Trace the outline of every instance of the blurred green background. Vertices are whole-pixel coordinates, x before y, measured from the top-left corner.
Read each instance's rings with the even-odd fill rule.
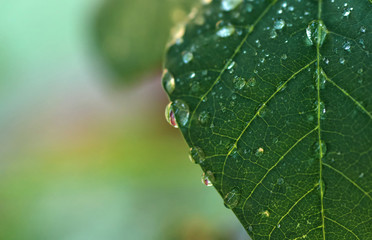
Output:
[[[2,0],[0,10],[0,223],[0,239],[11,240],[41,240],[166,239],[204,239],[247,239],[247,235],[231,211],[224,208],[220,197],[214,189],[206,187],[200,183],[201,169],[189,162],[187,155],[188,149],[179,131],[170,127],[164,119],[164,109],[168,101],[160,83],[162,56],[170,27],[183,20],[196,1],[184,0]]]

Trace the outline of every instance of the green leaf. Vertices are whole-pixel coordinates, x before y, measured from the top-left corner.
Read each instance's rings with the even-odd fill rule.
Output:
[[[133,81],[142,72],[160,65],[162,57],[164,53],[164,46],[168,38],[169,29],[173,23],[183,20],[190,9],[197,0],[107,0],[100,10],[96,20],[95,29],[96,40],[99,51],[105,60],[118,76],[118,81]]]
[[[212,183],[221,196],[225,199],[225,205],[234,212],[253,239],[372,239],[372,60],[370,55],[372,40],[372,3],[367,0],[308,0],[265,1],[261,0],[214,0],[202,6],[194,18],[186,25],[184,34],[167,51],[163,84],[173,103],[167,108],[171,122],[178,126],[191,149],[192,156],[205,172],[204,180],[206,184]]]

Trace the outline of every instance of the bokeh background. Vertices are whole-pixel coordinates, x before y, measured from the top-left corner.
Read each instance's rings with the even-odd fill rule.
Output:
[[[179,131],[170,127],[164,119],[164,109],[168,101],[160,83],[162,59],[170,28],[184,19],[197,1],[190,0],[1,0],[0,13],[0,240],[66,240],[167,239],[194,240],[225,239],[234,240],[247,239],[247,235],[231,211],[224,208],[222,201],[216,191],[201,184],[201,169],[188,160],[188,149]]]

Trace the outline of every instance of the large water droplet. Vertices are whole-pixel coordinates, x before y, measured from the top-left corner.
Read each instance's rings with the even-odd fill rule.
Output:
[[[199,122],[202,126],[206,126],[209,125],[211,117],[210,116],[209,112],[203,111],[199,114],[198,120]]]
[[[172,74],[166,69],[164,69],[162,77],[162,83],[164,88],[168,94],[170,94],[174,91],[175,87],[175,80]]]
[[[221,3],[221,9],[225,11],[230,11],[234,9],[240,4],[244,1],[242,0],[222,0]]]
[[[235,27],[233,25],[229,24],[230,25],[223,26],[220,28],[219,29],[216,34],[220,37],[225,38],[231,36],[235,31]]]
[[[174,102],[167,105],[165,113],[167,121],[174,127],[177,128],[180,126],[184,126],[188,123],[189,117],[189,108],[187,104],[184,101],[180,100],[175,100]]]
[[[190,161],[194,162],[192,163],[201,164],[205,159],[205,155],[203,151],[200,147],[192,147],[194,148],[190,148],[190,152],[189,155]]]
[[[352,8],[347,8],[343,11],[343,15],[344,17],[348,17],[351,13],[351,11],[354,9]]]
[[[192,61],[193,59],[193,53],[186,51],[182,53],[182,58],[184,63],[186,64]]]
[[[175,118],[174,112],[172,108],[172,102],[170,102],[166,107],[165,112],[165,116],[168,123],[172,126],[176,128],[178,128],[178,125]]]
[[[285,21],[282,19],[277,19],[279,20],[275,20],[274,25],[274,29],[280,30],[280,29],[284,28],[285,24]]]
[[[306,30],[306,33],[308,41],[313,45],[322,45],[326,37],[327,33],[327,29],[323,22],[320,20],[312,20],[314,21],[310,22]]]
[[[209,187],[209,186],[213,186],[213,183],[215,180],[214,174],[210,171],[205,171],[207,172],[203,173],[201,180],[203,184]]]
[[[237,188],[233,188],[224,198],[224,200],[225,206],[231,209],[235,208],[239,203],[241,196],[240,190]]]
[[[326,77],[325,73],[322,68],[321,68],[318,74],[318,70],[316,70],[314,74],[315,84],[317,85],[319,82],[319,87],[320,89],[324,89],[325,87],[326,81]]]

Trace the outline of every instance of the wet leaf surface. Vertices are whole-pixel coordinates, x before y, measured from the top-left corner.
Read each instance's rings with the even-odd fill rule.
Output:
[[[272,1],[215,0],[206,1],[185,27],[179,31],[166,54],[165,70],[168,76],[164,78],[163,83],[172,103],[168,108],[168,118],[173,117],[191,149],[192,158],[209,174],[213,174],[213,185],[224,200],[225,205],[233,211],[253,239],[372,239],[372,60],[371,56],[372,30],[372,3],[367,0]]]

